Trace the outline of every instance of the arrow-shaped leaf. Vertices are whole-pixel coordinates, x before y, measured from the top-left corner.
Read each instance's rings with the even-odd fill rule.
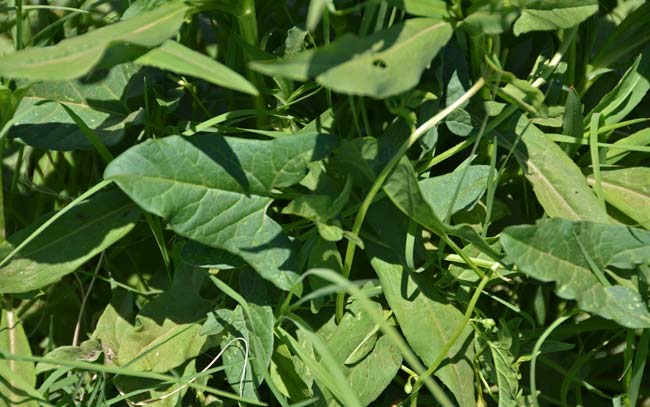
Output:
[[[294,244],[283,232],[281,226],[266,215],[266,210],[271,201],[271,190],[296,184],[305,176],[308,162],[322,158],[332,150],[336,142],[334,137],[312,133],[280,137],[271,141],[250,140],[209,135],[189,137],[175,136],[157,140],[149,140],[126,151],[106,168],[105,177],[114,180],[141,207],[166,219],[172,229],[179,234],[209,246],[225,250],[240,257],[248,263],[262,276],[281,288],[289,291],[298,281],[294,253]]]

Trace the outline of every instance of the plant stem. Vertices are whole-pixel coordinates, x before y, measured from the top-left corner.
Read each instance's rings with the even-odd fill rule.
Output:
[[[381,171],[374,182],[359,209],[353,226],[352,233],[358,237],[369,208],[376,196],[380,191],[387,178],[398,164],[401,159],[414,144],[429,130],[434,127],[450,114],[465,103],[481,89],[485,83],[484,79],[480,78],[467,92],[447,107],[439,112],[413,131],[405,143],[401,145],[399,149],[388,163]],[[352,267],[356,245],[353,240],[349,239],[347,245],[344,265],[342,272],[343,277],[348,278]],[[339,322],[343,315],[345,299],[345,295],[342,293],[337,294],[336,311],[336,320]]]
[[[413,391],[412,394],[417,394],[420,388],[422,387],[424,380],[428,379],[437,369],[442,362],[447,358],[451,349],[456,343],[469,323],[477,302],[483,290],[492,277],[490,276],[484,276],[477,287],[468,305],[462,322],[450,340],[445,345],[437,357],[427,370],[424,375],[419,376],[413,387]]]
[[[16,0],[15,4],[16,8],[15,12],[16,28],[15,49],[20,51],[23,47],[23,0]]]
[[[256,13],[255,0],[243,0],[246,4],[244,13],[237,17],[240,33],[245,42],[256,47],[258,46],[259,37],[258,30]],[[255,87],[259,89],[262,82],[257,74],[248,67],[249,57],[244,53],[244,60],[246,64],[246,72],[249,80]],[[261,92],[258,96],[253,96],[253,100],[256,108],[259,111],[265,111],[265,103]],[[258,125],[260,120],[258,115]]]

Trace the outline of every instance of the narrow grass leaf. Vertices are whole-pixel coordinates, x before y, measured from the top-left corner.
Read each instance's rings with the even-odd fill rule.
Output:
[[[600,185],[607,203],[613,206],[637,222],[642,227],[650,230],[650,168],[644,167],[634,167],[607,171],[602,171]],[[595,176],[589,176],[587,181],[591,184],[596,184]]]
[[[650,46],[644,48],[642,52],[636,59],[617,84],[611,91],[602,97],[598,103],[585,118],[588,123],[594,113],[601,113],[603,119],[603,125],[610,125],[618,122],[622,120],[634,109],[638,106],[650,88]]]
[[[98,194],[81,204],[73,208],[32,240],[6,265],[0,269],[0,293],[19,293],[38,289],[57,281],[64,276],[74,271],[80,266],[126,235],[135,225],[141,213],[119,190]],[[43,223],[50,216],[46,215],[28,227],[19,231],[0,244],[0,258],[5,258],[17,246]]]

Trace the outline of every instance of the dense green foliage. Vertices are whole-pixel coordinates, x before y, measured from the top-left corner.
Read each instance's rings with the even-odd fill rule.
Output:
[[[300,1],[260,0],[62,0],[42,1],[3,0],[0,10],[0,407],[9,406],[463,406],[650,406],[650,376],[645,372],[650,336],[650,4],[642,0],[322,0]]]

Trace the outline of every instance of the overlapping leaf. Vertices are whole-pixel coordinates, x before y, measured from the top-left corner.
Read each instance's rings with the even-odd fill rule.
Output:
[[[414,18],[363,38],[348,34],[324,47],[299,53],[278,61],[258,61],[252,64],[253,68],[265,74],[304,81],[315,77],[317,82],[333,90],[344,93],[370,96],[381,98],[401,93],[413,87],[419,82],[421,74],[451,37],[452,31],[450,24],[437,19]]]
[[[562,150],[558,145],[546,138],[542,132],[521,114],[518,118],[511,119],[507,127],[508,134],[501,138],[509,147],[514,146],[515,156],[525,170],[526,177],[532,185],[536,196],[543,208],[549,216],[577,220],[585,220],[603,223],[609,222],[608,216],[589,187],[584,176],[577,165]]]
[[[513,32],[517,35],[533,31],[545,31],[570,28],[580,23],[598,11],[598,0],[526,0],[522,2],[521,16],[517,20],[514,25]]]
[[[574,222],[563,219],[554,219],[540,222],[534,226],[514,226],[505,229],[500,240],[509,260],[513,262],[523,273],[542,281],[556,282],[555,293],[565,299],[576,300],[582,310],[613,320],[626,327],[633,328],[650,328],[650,312],[638,291],[628,285],[617,285],[609,283],[607,269],[613,267],[632,271],[637,265],[650,262],[650,232],[624,226],[600,224],[588,222]]]
[[[201,328],[199,321],[214,304],[200,297],[197,292],[204,278],[203,274],[189,267],[177,267],[173,283],[169,289],[144,306],[136,318],[134,327],[109,308],[108,314],[101,321],[97,328],[96,337],[105,348],[109,347],[112,360],[118,365],[144,371],[165,372],[198,355],[207,337],[198,335]]]
[[[141,65],[153,66],[157,68],[171,71],[179,74],[188,75],[203,79],[214,84],[250,94],[257,95],[258,93],[257,89],[241,75],[222,64],[206,56],[172,40],[168,40],[158,47],[153,49],[137,59],[135,63]]]
[[[115,145],[122,139],[126,125],[137,118],[139,111],[130,109],[126,103],[130,90],[142,90],[144,83],[134,84],[133,81],[144,79],[136,77],[137,66],[130,64],[124,64],[110,70],[105,77],[82,80],[43,82],[36,83],[29,88],[22,99],[12,120],[13,126],[9,134],[32,146],[54,150],[92,149],[91,144],[63,107],[69,108],[90,128],[94,131],[105,145]]]
[[[603,171],[601,174],[601,187],[606,201],[613,206],[637,222],[646,229],[650,229],[650,168],[644,167],[634,167],[619,170]],[[589,177],[588,182],[593,185],[595,181],[593,177]]]
[[[119,190],[100,194],[73,208],[41,233],[21,250],[7,265],[0,269],[0,293],[16,293],[35,290],[57,281],[64,276],[74,271],[87,261],[126,235],[135,225],[141,213]],[[0,258],[4,258],[39,226],[46,220],[47,216],[28,227],[16,233],[0,244]]]
[[[0,407],[10,407],[18,405],[26,407],[34,407],[38,405],[33,398],[35,392],[36,378],[34,363],[11,360],[0,360]],[[18,356],[31,356],[31,349],[21,321],[16,311],[2,309],[0,316],[0,352]]]
[[[389,262],[379,257],[372,257],[371,263],[381,282],[383,292],[409,344],[415,352],[427,365],[431,365],[440,355],[440,350],[450,341],[453,334],[460,326],[464,315],[456,308],[430,289],[432,283],[423,276],[416,276],[406,270],[403,266]],[[471,365],[473,346],[467,346],[466,342],[472,331],[469,325],[460,338],[448,353],[449,360],[434,373],[453,393],[459,406],[472,406],[476,404],[473,385],[473,373]]]
[[[132,148],[116,159],[106,168],[105,177],[114,180],[132,199],[146,210],[163,217],[177,233],[212,247],[225,250],[240,257],[248,263],[262,276],[280,288],[290,290],[298,281],[294,252],[294,243],[284,234],[280,225],[266,215],[266,209],[272,200],[270,196],[273,189],[289,186],[298,182],[305,176],[308,162],[322,158],[332,150],[336,142],[333,137],[314,133],[281,137],[272,141],[250,140],[207,135],[200,135],[189,138],[177,136],[148,141]]]

